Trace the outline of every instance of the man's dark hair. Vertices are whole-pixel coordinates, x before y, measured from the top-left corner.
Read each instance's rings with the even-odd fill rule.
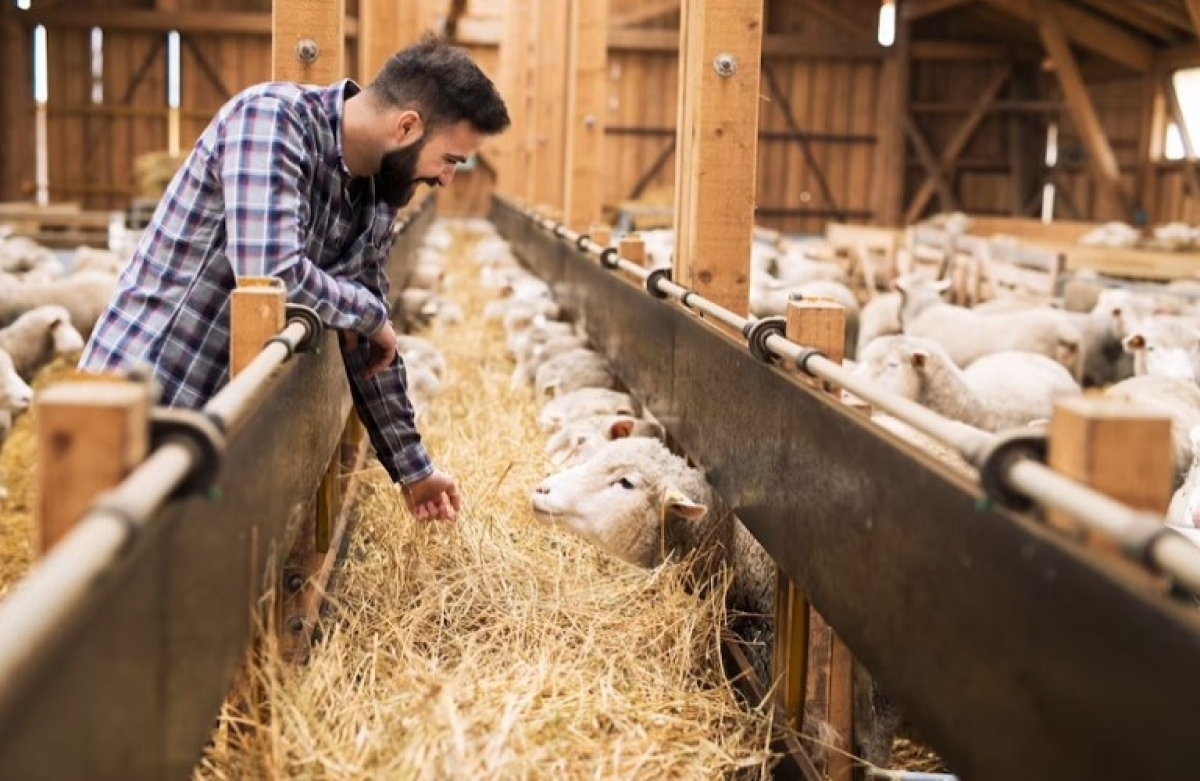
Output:
[[[452,45],[442,37],[427,34],[418,42],[391,57],[367,89],[382,103],[389,106],[416,110],[429,130],[435,130],[465,120],[476,130],[485,135],[498,135],[511,124],[505,103],[493,83],[471,58],[467,50]]]

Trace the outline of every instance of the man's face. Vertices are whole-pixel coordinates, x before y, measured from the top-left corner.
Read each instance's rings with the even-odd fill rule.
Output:
[[[414,195],[417,185],[422,183],[432,186],[447,186],[452,181],[458,165],[477,152],[484,137],[464,121],[430,134],[420,133],[414,141],[388,152],[383,156],[380,169],[375,178],[378,196],[396,209],[406,205]]]

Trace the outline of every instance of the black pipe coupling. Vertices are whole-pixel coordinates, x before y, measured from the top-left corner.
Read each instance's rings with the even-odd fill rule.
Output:
[[[672,282],[671,272],[671,268],[659,268],[650,272],[645,281],[645,287],[648,293],[655,298],[660,299],[665,299],[669,297],[667,293],[659,290],[658,285],[660,281]]]
[[[552,232],[555,237],[561,238],[565,236],[567,230],[565,225],[560,223],[553,225]]]
[[[979,471],[980,484],[986,496],[995,503],[1018,512],[1027,512],[1036,505],[1032,500],[1010,488],[1006,483],[1005,479],[1011,467],[1021,459],[1027,459],[1045,464],[1048,451],[1048,438],[1044,432],[1017,429],[998,433],[982,455]]]
[[[619,266],[619,250],[614,247],[610,247],[603,250],[600,255],[600,262],[603,267],[612,270],[616,270]]]
[[[591,239],[590,235],[583,233],[585,234],[580,234],[576,240],[576,245],[577,249],[583,252],[587,252],[587,244]]]
[[[224,431],[224,422],[212,415],[196,411],[177,408],[157,407],[150,410],[150,446],[152,451],[168,443],[181,444],[192,453],[191,467],[184,479],[171,495],[172,499],[184,498],[208,490],[216,481],[221,465],[226,443]]]
[[[306,306],[298,304],[287,304],[285,309],[287,323],[298,320],[304,323],[307,327],[307,335],[290,348],[288,358],[290,359],[292,353],[304,353],[316,350],[321,344],[324,334],[324,325],[316,311]],[[267,342],[269,343],[274,341],[287,342],[279,337],[274,337]]]
[[[776,362],[776,356],[768,349],[767,340],[772,335],[784,336],[786,327],[786,318],[782,316],[771,316],[747,323],[743,328],[743,333],[747,339],[749,350],[754,357],[760,361],[770,364]]]

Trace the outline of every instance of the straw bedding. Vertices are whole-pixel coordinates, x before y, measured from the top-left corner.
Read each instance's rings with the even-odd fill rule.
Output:
[[[641,571],[613,561],[579,540],[533,521],[527,496],[548,472],[531,389],[509,390],[511,369],[500,325],[484,323],[480,313],[494,293],[478,286],[478,271],[467,257],[471,241],[461,236],[448,255],[450,295],[467,314],[462,325],[434,327],[428,334],[445,352],[451,376],[420,427],[437,461],[458,477],[466,498],[458,524],[416,524],[376,463],[367,475],[350,550],[332,594],[320,641],[308,666],[297,668],[280,663],[269,632],[247,674],[254,683],[238,687],[262,700],[256,708],[228,705],[195,779],[297,778],[696,778],[769,776],[771,718],[740,703],[721,670],[717,637],[724,618],[721,593],[702,599],[684,590],[680,570]]]

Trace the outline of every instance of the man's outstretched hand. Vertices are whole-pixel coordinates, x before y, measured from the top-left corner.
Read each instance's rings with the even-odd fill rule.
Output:
[[[456,521],[461,505],[461,499],[455,479],[447,473],[437,470],[427,477],[404,487],[403,492],[408,508],[419,521],[436,520]]]

